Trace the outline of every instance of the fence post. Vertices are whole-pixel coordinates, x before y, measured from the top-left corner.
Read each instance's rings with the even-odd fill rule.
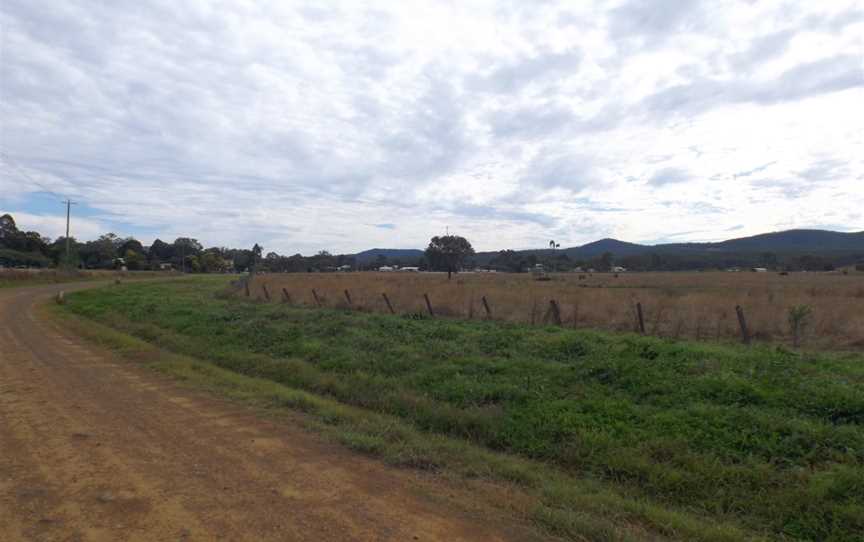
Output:
[[[739,324],[742,337],[742,342],[746,345],[750,345],[751,339],[745,318],[743,308],[737,304],[735,308]]]
[[[311,290],[314,300],[319,309],[322,305],[321,301],[315,289],[313,287]]]
[[[282,288],[283,300],[283,302],[287,303],[291,303],[291,298],[286,288]]]
[[[249,284],[250,278],[246,277],[244,280],[245,297],[250,297],[250,293]]]
[[[544,323],[548,321],[550,314],[555,324],[560,326],[562,322],[561,321],[560,309],[557,303],[554,299],[551,299],[549,303],[549,308],[544,318]]]
[[[435,316],[429,297],[427,293],[423,294],[426,304],[430,317],[435,317]]]
[[[346,288],[344,291],[344,293],[345,297],[350,308],[351,307],[354,306],[353,305],[351,297],[349,292]]]
[[[395,312],[391,303],[387,295],[387,294],[382,292],[382,296],[391,314],[395,314]]]
[[[266,286],[266,284],[262,283],[262,288],[265,298],[265,299],[269,301],[271,299],[270,296],[269,292]]]
[[[487,319],[491,319],[492,317],[492,312],[487,300],[485,296],[482,296],[481,300],[486,314]]]
[[[637,318],[638,330],[641,334],[645,334],[645,329],[643,313],[641,302],[636,302],[636,308]]]

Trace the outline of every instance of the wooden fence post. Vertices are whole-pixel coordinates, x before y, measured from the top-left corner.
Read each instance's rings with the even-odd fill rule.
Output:
[[[426,304],[430,317],[435,317],[435,316],[429,297],[427,293],[423,294]]]
[[[315,288],[311,289],[315,303],[320,308],[322,305],[321,301],[315,289],[313,289]]]
[[[245,297],[250,297],[249,281],[249,277],[247,277],[244,281]]]
[[[269,301],[271,299],[270,296],[269,292],[266,286],[266,284],[262,283],[262,290],[264,294],[265,298],[265,299]]]
[[[291,297],[287,290],[288,289],[282,288],[283,300],[284,303],[291,303]]]
[[[353,305],[351,297],[349,292],[346,288],[344,291],[344,293],[345,297],[350,308],[351,307],[354,306]]]
[[[551,316],[555,324],[560,326],[562,322],[561,321],[560,309],[557,303],[554,299],[551,299],[549,303],[549,308],[544,318],[544,323],[548,321],[549,317]]]
[[[481,300],[486,314],[487,319],[491,319],[492,317],[492,312],[487,300],[485,296],[482,296]]]
[[[641,302],[637,302],[636,305],[637,320],[638,328],[639,333],[645,334],[645,329],[643,313]]]
[[[382,296],[391,314],[395,314],[395,312],[391,303],[386,293],[382,293]]]
[[[751,340],[750,334],[747,325],[743,309],[739,304],[735,308],[739,324],[742,337],[743,344],[748,345],[750,344]]]

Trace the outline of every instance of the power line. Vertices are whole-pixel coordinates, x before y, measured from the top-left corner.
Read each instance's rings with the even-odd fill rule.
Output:
[[[59,194],[48,188],[32,177],[18,165],[15,161],[11,159],[7,153],[0,151],[0,158],[5,163],[12,168],[19,174],[41,189],[57,198],[62,198],[66,197]]]

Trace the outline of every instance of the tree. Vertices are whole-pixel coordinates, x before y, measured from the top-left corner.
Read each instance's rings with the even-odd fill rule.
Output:
[[[114,261],[117,256],[118,238],[114,233],[109,233],[99,237],[97,240],[87,242],[79,248],[80,258],[87,268],[109,268],[113,267]]]
[[[498,270],[500,270],[517,273],[523,271],[524,260],[515,251],[508,249],[499,251],[489,262],[490,266]]]
[[[175,253],[182,248],[186,255],[198,255],[203,249],[203,247],[197,239],[192,238],[180,237],[175,240],[173,244],[174,245]]]
[[[443,236],[436,236],[432,238],[425,252],[425,256],[433,270],[447,270],[449,280],[453,272],[457,271],[467,257],[475,254],[474,250],[469,241],[463,237],[454,235],[447,235]]]
[[[10,214],[5,214],[0,217],[0,240],[11,236],[18,232],[16,224],[13,218]]]
[[[124,259],[127,269],[132,270],[138,270],[142,269],[144,264],[145,260],[144,256],[140,253],[130,248],[126,250],[123,254]]]
[[[198,258],[201,271],[207,273],[220,272],[224,272],[226,269],[225,261],[220,250],[216,248],[211,248],[204,251]]]
[[[132,237],[128,237],[121,240],[119,244],[118,254],[124,255],[124,259],[127,251],[131,250],[135,252],[140,255],[144,255],[146,252],[142,244],[137,240]]]
[[[604,252],[600,258],[600,271],[611,271],[613,264],[613,254],[610,252]]]
[[[172,252],[174,263],[185,272],[190,256],[195,256],[203,250],[203,246],[194,238],[181,237],[174,240]],[[197,257],[195,261],[197,262]]]
[[[251,272],[255,272],[257,270],[257,266],[261,259],[263,250],[263,247],[255,243],[251,251]]]
[[[149,255],[151,262],[166,262],[170,261],[173,255],[173,246],[157,238],[152,244],[149,251]]]

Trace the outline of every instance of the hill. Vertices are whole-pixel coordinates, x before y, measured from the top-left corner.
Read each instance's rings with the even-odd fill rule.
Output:
[[[661,269],[694,269],[719,267],[761,265],[767,262],[784,263],[793,267],[790,260],[805,255],[822,258],[808,263],[809,268],[820,269],[827,264],[847,265],[864,260],[864,232],[854,232],[850,233],[811,229],[796,229],[762,234],[716,242],[692,243],[670,243],[651,245],[632,243],[610,238],[606,238],[583,245],[553,250],[546,248],[513,251],[521,259],[534,257],[542,261],[565,255],[572,261],[587,261],[599,258],[605,253],[610,253],[619,263],[628,258],[631,265],[635,264],[634,259],[654,259],[652,266],[656,267],[661,259],[665,262]],[[379,256],[385,256],[390,263],[400,262],[404,265],[413,265],[423,257],[423,251],[418,249],[397,249],[375,248],[353,255],[359,265],[373,264]],[[494,265],[493,261],[499,255],[498,251],[477,252],[472,259],[474,265],[483,266]],[[648,264],[643,263],[634,267],[641,268]],[[766,258],[766,254],[773,254],[772,258]],[[775,257],[782,257],[778,262]]]
[[[358,264],[367,264],[375,261],[379,256],[383,256],[390,260],[400,260],[404,262],[409,262],[413,264],[417,260],[423,257],[424,251],[416,249],[397,249],[374,248],[353,255]]]

